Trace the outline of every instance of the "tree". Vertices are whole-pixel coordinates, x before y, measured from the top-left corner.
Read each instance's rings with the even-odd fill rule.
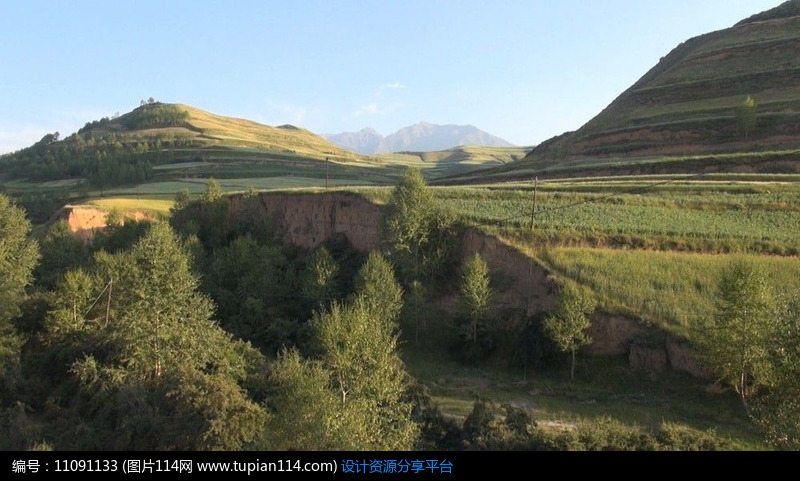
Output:
[[[67,271],[88,263],[90,250],[88,245],[81,239],[73,234],[66,220],[56,222],[50,227],[42,242],[41,249],[41,261],[36,270],[36,283],[50,290]]]
[[[191,201],[191,195],[188,189],[184,188],[177,193],[174,198],[174,203],[170,210],[173,212],[179,211],[183,209],[188,206]]]
[[[398,450],[409,450],[415,445],[419,427],[411,419],[412,403],[404,397],[408,386],[408,377],[402,361],[397,352],[397,334],[391,331],[391,323],[384,320],[375,321],[374,314],[361,298],[357,298],[346,304],[333,303],[327,311],[317,312],[312,320],[323,365],[331,374],[331,383],[340,400],[338,419],[346,429],[344,438],[348,441],[339,449]]]
[[[741,125],[741,127],[744,133],[744,138],[746,142],[748,139],[748,134],[756,129],[757,123],[757,112],[756,114],[757,105],[754,99],[749,94],[740,106],[738,106],[736,110],[736,115]]]
[[[115,207],[108,212],[106,219],[106,226],[117,227],[122,226],[124,222],[124,215],[120,209]]]
[[[87,425],[99,435],[90,442],[122,449],[240,449],[252,446],[267,415],[249,396],[242,386],[250,382],[261,356],[248,344],[235,340],[212,321],[213,303],[198,291],[199,279],[191,272],[189,255],[167,223],[155,223],[131,249],[116,254],[98,253],[88,276],[78,272],[68,274],[54,297],[43,337],[45,344],[64,349],[73,356],[63,359],[79,387],[74,395],[85,401],[69,406],[75,419],[69,425]],[[62,389],[74,389],[76,383],[68,381]],[[76,434],[65,431],[65,439]]]
[[[25,289],[33,280],[33,270],[39,258],[38,243],[29,239],[30,223],[27,219],[23,210],[13,205],[10,199],[0,193],[0,384],[7,383],[12,386],[19,364],[22,341],[10,321],[20,313],[20,307],[25,295]],[[2,400],[2,385],[0,385],[0,400]]]
[[[419,169],[408,169],[403,177],[395,187],[388,202],[383,221],[383,236],[387,254],[397,268],[401,278],[407,283],[414,279],[420,280],[429,279],[440,272],[454,250],[456,218],[451,212],[441,208],[436,202]]]
[[[553,314],[546,317],[543,324],[544,331],[554,342],[562,352],[571,352],[571,379],[574,380],[577,350],[590,343],[591,339],[587,332],[591,324],[590,317],[596,306],[596,302],[589,293],[574,287],[567,286],[563,289]]]
[[[258,196],[259,192],[255,186],[251,184],[250,183],[244,193],[244,197],[249,198],[253,198]]]
[[[411,418],[412,404],[406,394],[409,388],[408,377],[397,351],[397,335],[388,320],[375,318],[377,311],[366,303],[364,296],[355,296],[346,303],[333,302],[328,309],[315,312],[311,323],[315,334],[318,356],[310,360],[302,359],[297,351],[284,351],[273,366],[270,377],[274,394],[268,403],[275,409],[267,430],[267,448],[274,449],[327,450],[407,450],[414,447],[420,429]],[[366,286],[370,292],[373,286]]]
[[[774,297],[764,272],[747,262],[739,260],[724,271],[719,283],[716,315],[705,322],[695,336],[700,356],[717,374],[725,382],[731,385],[739,394],[743,405],[748,408],[749,395],[760,386],[769,384],[773,374],[769,354],[776,327],[776,306]]]
[[[25,293],[25,288],[33,281],[33,270],[39,259],[38,243],[28,238],[31,226],[23,210],[15,206],[7,196],[0,194],[0,326],[17,315]]]
[[[337,295],[337,277],[339,273],[339,267],[327,248],[320,246],[312,255],[309,260],[303,282],[302,292],[314,306],[318,306],[331,300]]]
[[[753,398],[751,415],[765,434],[768,441],[780,449],[795,450],[800,449],[800,296],[792,301],[783,300],[777,317],[778,325],[770,345],[769,357],[774,373],[773,380],[765,394],[758,395]]]
[[[478,344],[478,332],[485,318],[490,305],[493,293],[490,286],[489,267],[477,251],[472,258],[468,261],[465,267],[460,287],[461,299],[464,307],[468,314],[469,324],[469,337],[474,346]]]
[[[419,345],[419,339],[420,329],[425,327],[426,323],[424,314],[426,299],[426,291],[424,285],[418,280],[413,280],[410,284],[407,293],[407,298],[405,303],[407,316],[411,317],[415,330],[415,344]]]
[[[207,184],[206,189],[202,197],[202,201],[208,203],[213,203],[222,198],[223,194],[223,191],[218,181],[212,177],[209,180]]]
[[[342,449],[347,441],[345,430],[337,418],[341,408],[340,402],[335,392],[330,389],[330,373],[320,362],[304,360],[296,350],[282,352],[276,362],[272,365],[270,379],[274,392],[270,401],[275,413],[271,418],[267,431],[267,449],[284,451],[289,450],[331,450]]]
[[[390,332],[396,331],[398,319],[403,305],[403,291],[396,279],[391,265],[380,253],[373,251],[368,257],[366,261],[357,274],[354,282],[355,286],[355,295],[361,299],[365,307],[374,313],[375,319],[389,323]]]
[[[421,270],[421,249],[428,241],[430,234],[430,218],[431,212],[434,208],[434,200],[421,173],[418,169],[408,169],[393,191],[387,206],[387,210],[384,219],[384,226],[385,236],[389,244],[389,253],[394,258],[397,265],[403,266],[403,271],[411,271],[414,277],[418,278]]]

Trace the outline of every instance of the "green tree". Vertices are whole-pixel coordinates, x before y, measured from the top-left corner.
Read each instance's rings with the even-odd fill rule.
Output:
[[[404,366],[397,353],[397,336],[391,328],[391,322],[375,318],[376,310],[365,303],[364,296],[356,296],[347,303],[333,302],[327,310],[315,312],[312,323],[316,338],[318,357],[310,360],[303,359],[296,350],[282,352],[270,371],[272,397],[267,402],[274,409],[265,433],[265,447],[269,449],[331,450],[407,450],[414,447],[419,433],[419,426],[411,419],[412,403],[407,395],[409,385]]]
[[[52,225],[43,239],[41,249],[41,261],[36,270],[36,281],[38,285],[51,289],[55,286],[57,282],[67,271],[87,264],[90,259],[90,250],[88,245],[81,239],[73,234],[66,220],[62,220]]]
[[[571,379],[574,380],[577,350],[590,343],[591,339],[587,332],[591,324],[590,317],[596,306],[596,302],[592,296],[584,290],[573,287],[567,286],[562,291],[558,302],[552,315],[547,316],[543,322],[543,328],[548,337],[553,340],[561,351],[571,353]]]
[[[273,395],[270,400],[274,413],[266,430],[267,436],[266,449],[283,451],[288,450],[310,450],[310,451],[343,449],[348,441],[345,427],[340,421],[341,405],[336,393],[330,388],[330,373],[319,361],[309,361],[302,358],[296,350],[282,352],[271,368],[270,380],[273,387]]]
[[[418,434],[418,427],[411,419],[412,404],[404,397],[408,386],[408,377],[403,364],[397,352],[397,335],[390,330],[391,323],[384,321],[375,322],[374,313],[366,306],[360,297],[347,304],[333,303],[328,311],[317,312],[312,320],[320,350],[322,363],[331,373],[332,385],[340,400],[340,421],[348,426],[347,433],[348,444],[341,449],[400,450],[412,449]]]
[[[259,192],[255,186],[251,184],[250,183],[244,193],[244,197],[249,198],[253,198],[258,196]]]
[[[218,181],[212,177],[208,181],[205,192],[204,192],[202,197],[202,201],[208,203],[213,203],[222,198],[223,194],[223,191]]]
[[[38,245],[35,241],[28,238],[31,226],[23,210],[15,206],[7,196],[0,194],[0,327],[19,313],[19,307],[25,295],[25,288],[33,281],[33,270],[39,259],[39,250]]]
[[[754,99],[749,94],[746,99],[736,108],[736,116],[740,123],[744,136],[745,141],[748,141],[748,136],[757,126],[757,105]]]
[[[278,320],[293,316],[291,312],[287,312],[291,303],[286,301],[297,295],[296,282],[288,267],[288,260],[280,246],[274,243],[257,242],[249,233],[236,238],[228,246],[214,250],[204,277],[206,287],[218,306],[218,315],[223,327],[234,335],[250,341],[265,352],[277,353],[284,344],[290,344],[289,339],[295,333],[287,331],[280,332],[286,325]]]
[[[106,225],[115,227],[123,225],[124,221],[124,216],[121,210],[117,208],[114,208],[108,212],[106,219]]]
[[[751,415],[765,434],[768,442],[781,449],[795,450],[800,449],[800,298],[789,301],[780,302],[781,308],[777,316],[778,325],[770,343],[769,357],[773,370],[773,379],[766,393],[753,397]]]
[[[747,408],[750,394],[760,386],[770,384],[773,374],[773,369],[769,354],[776,327],[776,306],[775,299],[764,272],[748,262],[738,261],[724,271],[718,289],[717,314],[705,322],[695,336],[701,358],[716,372],[720,379],[734,387],[739,394],[743,405]]]
[[[311,256],[308,262],[303,282],[302,292],[304,296],[308,298],[315,307],[328,302],[335,298],[338,292],[337,279],[339,272],[339,267],[335,260],[326,247],[320,246]]]
[[[411,318],[414,325],[415,335],[415,344],[419,345],[419,338],[420,330],[426,327],[425,313],[426,291],[423,283],[418,280],[413,280],[409,286],[406,297],[406,316]]]
[[[403,291],[396,279],[391,265],[380,253],[373,251],[368,257],[366,261],[357,274],[354,282],[355,286],[355,295],[361,298],[365,307],[374,313],[375,319],[390,323],[389,329],[393,332],[397,329],[397,324],[403,304]]]
[[[453,214],[441,208],[436,202],[419,169],[408,169],[403,177],[395,187],[388,202],[383,221],[383,236],[388,256],[405,282],[415,279],[429,279],[441,269],[452,252],[455,242],[455,228],[456,220]]]
[[[29,239],[30,223],[27,219],[23,210],[13,205],[10,199],[0,193],[0,383],[12,387],[18,371],[22,341],[10,321],[20,313],[20,308],[25,296],[25,289],[33,280],[33,270],[39,258],[38,243]],[[0,388],[0,401],[4,391]]]
[[[190,271],[190,257],[167,223],[156,223],[131,249],[115,254],[97,253],[89,282],[81,272],[69,273],[56,294],[43,337],[45,343],[72,355],[61,357],[79,384],[78,398],[87,401],[69,406],[75,419],[69,426],[88,425],[99,434],[86,447],[112,446],[121,449],[242,449],[253,446],[266,418],[266,412],[250,399],[243,387],[252,381],[260,355],[247,344],[235,341],[212,320],[213,304],[198,291],[199,279]],[[65,439],[77,437],[75,433],[68,430],[63,433]]]
[[[173,205],[170,210],[174,212],[181,210],[188,206],[191,201],[191,195],[188,189],[184,188],[179,191],[175,196]]]
[[[460,288],[461,299],[469,320],[469,337],[472,343],[478,345],[478,333],[487,315],[493,294],[490,284],[489,267],[477,251],[469,260],[465,266]]]

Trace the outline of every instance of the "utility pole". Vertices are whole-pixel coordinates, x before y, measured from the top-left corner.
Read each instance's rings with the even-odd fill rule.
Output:
[[[534,236],[536,205],[537,192],[538,188],[538,175],[534,180],[534,189],[531,213],[530,225],[531,233],[531,242],[535,242]],[[527,296],[526,301],[526,315],[528,315],[531,309],[532,301],[532,286],[533,264],[533,259],[528,259],[529,263]],[[525,371],[525,376],[528,374]]]
[[[326,191],[328,189],[329,173],[329,157],[326,157],[326,172],[325,183],[325,187]]]
[[[531,213],[531,220],[530,225],[531,233],[533,233],[535,222],[536,203],[538,183],[538,175],[534,180],[534,186],[533,199]]]

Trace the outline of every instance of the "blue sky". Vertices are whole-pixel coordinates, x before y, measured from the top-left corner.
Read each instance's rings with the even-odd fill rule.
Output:
[[[436,1],[432,0],[222,1],[35,1],[0,0],[0,154],[26,146],[49,132],[72,133],[88,121],[136,107],[142,98],[193,105],[218,114],[251,119],[271,125],[292,123],[322,134],[356,130],[369,126],[385,134],[418,122],[471,124],[520,145],[531,145],[584,124],[681,42],[696,35],[725,28],[750,15],[779,5],[781,0],[552,0]]]

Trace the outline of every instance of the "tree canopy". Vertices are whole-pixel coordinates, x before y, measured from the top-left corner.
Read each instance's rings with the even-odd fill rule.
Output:
[[[384,321],[390,323],[389,331],[394,332],[397,328],[397,323],[403,304],[403,291],[396,279],[391,264],[380,253],[373,251],[368,257],[366,261],[357,274],[354,283],[355,295],[361,299],[367,309],[373,312],[376,320]]]
[[[3,397],[3,385],[12,385],[18,372],[20,351],[22,343],[10,321],[20,313],[20,307],[25,295],[25,289],[33,281],[33,270],[39,258],[39,250],[36,242],[28,238],[30,223],[27,219],[23,210],[13,205],[9,198],[0,193],[0,401]]]
[[[31,226],[23,210],[15,206],[7,196],[0,194],[0,327],[19,312],[19,306],[23,298],[26,287],[33,281],[33,270],[39,259],[39,250],[37,242],[28,238]]]
[[[271,379],[275,387],[271,403],[275,410],[268,431],[269,446],[275,449],[409,450],[415,446],[419,429],[411,417],[412,403],[405,397],[409,387],[407,374],[397,351],[397,335],[391,319],[375,317],[393,314],[384,307],[369,304],[363,296],[357,295],[345,303],[334,302],[326,309],[315,312],[312,322],[317,346],[317,357],[305,360],[295,351],[285,351],[273,368]],[[365,272],[362,278],[370,285],[361,285],[361,291],[377,288],[376,280]]]
[[[49,314],[44,339],[49,345],[68,349],[63,360],[79,383],[79,393],[92,407],[77,405],[76,416],[83,419],[102,435],[92,442],[102,443],[105,438],[116,447],[126,449],[242,449],[254,443],[266,418],[266,412],[252,401],[241,386],[253,375],[252,369],[260,356],[249,345],[234,340],[212,321],[213,306],[209,299],[198,291],[199,279],[191,272],[189,255],[167,223],[156,223],[131,249],[116,254],[98,253],[88,273],[68,272],[58,289]]]

